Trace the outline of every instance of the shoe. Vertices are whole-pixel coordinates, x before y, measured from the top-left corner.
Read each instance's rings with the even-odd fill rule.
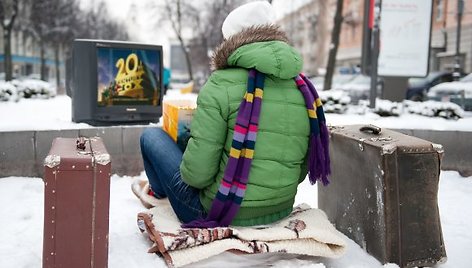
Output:
[[[146,180],[135,179],[131,185],[131,189],[132,191],[146,208],[149,209],[158,205],[159,204],[159,200],[157,198],[150,194],[150,186],[148,181]]]

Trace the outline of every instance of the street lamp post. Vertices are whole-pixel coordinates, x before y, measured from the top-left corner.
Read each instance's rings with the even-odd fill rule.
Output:
[[[381,0],[371,0],[371,5],[374,5],[374,11],[373,16],[372,38],[371,43],[372,41],[371,68],[371,73],[370,71],[371,79],[370,89],[369,108],[375,109],[376,103],[378,81],[378,61],[380,42],[380,14]]]
[[[462,0],[458,0],[457,5],[457,23],[456,44],[455,59],[453,77],[455,81],[458,81],[461,75],[461,69],[460,54],[460,50],[461,30],[461,24],[464,7],[464,1]]]

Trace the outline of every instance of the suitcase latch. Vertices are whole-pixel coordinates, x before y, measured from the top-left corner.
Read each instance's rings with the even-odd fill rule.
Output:
[[[84,151],[86,149],[85,142],[86,144],[86,139],[84,137],[80,137],[78,138],[77,138],[76,142],[76,146],[77,150]]]

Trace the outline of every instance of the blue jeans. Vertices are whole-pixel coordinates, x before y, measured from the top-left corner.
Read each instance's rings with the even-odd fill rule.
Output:
[[[182,222],[187,223],[193,220],[205,218],[206,214],[199,198],[199,190],[186,184],[181,178],[180,169],[180,165],[183,153],[167,133],[160,128],[148,128],[143,131],[140,139],[141,151],[143,157],[144,167],[152,190],[158,198],[168,197],[170,203],[177,216]]]

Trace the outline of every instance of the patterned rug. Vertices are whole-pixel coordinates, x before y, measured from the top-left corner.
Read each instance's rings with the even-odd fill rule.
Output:
[[[271,225],[251,227],[240,227],[232,226],[224,228],[198,229],[181,229],[180,223],[167,200],[163,198],[160,205],[138,215],[138,226],[141,232],[145,232],[154,243],[148,252],[160,254],[164,259],[169,267],[179,267],[211,257],[227,251],[249,254],[275,252],[334,258],[340,257],[345,251],[346,244],[341,233],[337,231],[327,218],[324,212],[318,209],[310,208],[307,204],[302,204],[294,208],[293,212],[286,218]]]

